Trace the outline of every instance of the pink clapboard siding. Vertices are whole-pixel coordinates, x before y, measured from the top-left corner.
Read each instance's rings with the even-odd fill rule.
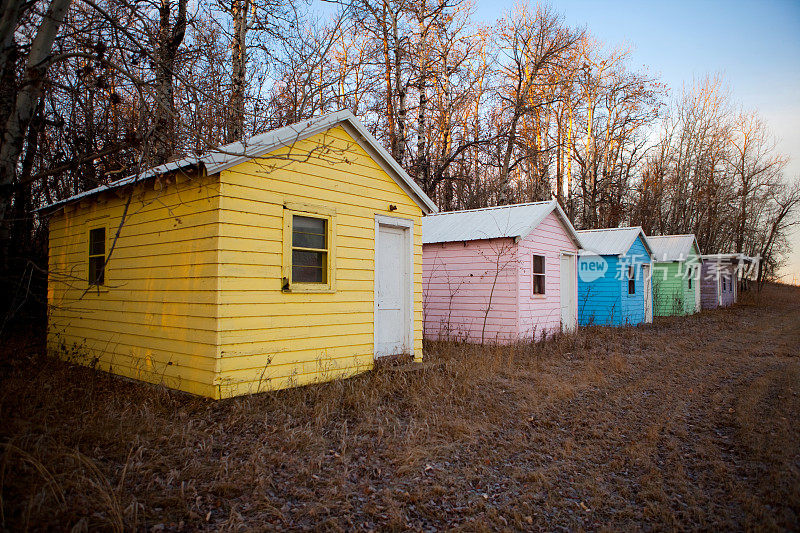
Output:
[[[562,252],[577,254],[577,247],[556,215],[551,212],[533,231],[518,243],[511,238],[503,238],[428,244],[423,245],[423,290],[424,336],[429,339],[455,339],[473,342],[489,342],[506,343],[552,333],[559,330],[561,325],[560,304],[560,257]],[[532,294],[532,254],[545,256],[546,287],[544,296]],[[577,292],[577,280],[573,285]]]
[[[566,231],[562,223],[554,213],[550,213],[527,237],[520,241],[517,254],[520,259],[519,280],[519,338],[539,337],[561,330],[561,300],[560,289],[561,253],[577,254],[578,249]],[[532,259],[534,255],[545,255],[545,266],[546,278],[545,295],[534,295],[532,284]],[[577,302],[577,278],[573,284],[573,297]],[[575,318],[577,322],[577,304],[575,310]],[[571,258],[575,265],[576,254]]]
[[[423,245],[423,296],[424,336],[433,339],[456,339],[474,342],[508,342],[517,337],[517,272],[516,245],[511,237],[499,239],[427,244]]]

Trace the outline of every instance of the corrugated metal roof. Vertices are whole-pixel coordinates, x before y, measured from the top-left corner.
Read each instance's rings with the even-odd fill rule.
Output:
[[[152,168],[144,172],[75,195],[38,209],[44,210],[131,184],[172,171],[185,170],[195,167],[204,167],[208,174],[215,174],[246,161],[260,156],[330,129],[344,122],[352,127],[351,135],[379,164],[383,163],[383,169],[418,203],[425,213],[434,213],[439,211],[434,203],[348,109],[303,121],[255,136],[242,142],[235,142],[219,147],[200,157],[189,157]]]
[[[556,200],[546,201],[439,213],[423,217],[422,239],[424,244],[447,242],[456,242],[507,237],[512,238],[524,238],[543,221],[548,214],[555,211],[562,221],[576,243],[580,243],[577,234]]]
[[[649,244],[646,236],[640,227],[625,227],[621,228],[609,228],[589,230],[582,230],[577,232],[582,243],[584,249],[597,253],[599,255],[620,255],[626,253],[631,247],[637,237],[641,235],[645,247],[652,255],[652,249]]]
[[[691,254],[692,245],[696,243],[696,239],[694,234],[683,234],[681,235],[649,236],[647,238],[654,254],[654,260],[662,262],[677,261],[685,261]],[[697,248],[699,252],[699,246]]]

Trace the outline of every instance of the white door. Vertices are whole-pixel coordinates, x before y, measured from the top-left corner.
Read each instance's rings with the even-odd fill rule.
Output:
[[[652,298],[652,281],[650,273],[650,265],[644,264],[642,266],[642,273],[644,281],[644,295],[645,317],[645,323],[651,323],[653,319]]]
[[[412,290],[410,283],[410,243],[410,228],[387,225],[378,222],[376,236],[375,279],[375,290],[374,353],[375,357],[406,354],[411,354],[410,335],[410,314]]]
[[[717,293],[718,307],[721,307],[723,302],[722,295],[722,276],[718,271],[717,276]]]
[[[568,254],[562,254],[560,266],[560,288],[561,320],[562,330],[566,332],[574,331],[576,324],[577,296],[576,291],[576,281],[575,256]]]

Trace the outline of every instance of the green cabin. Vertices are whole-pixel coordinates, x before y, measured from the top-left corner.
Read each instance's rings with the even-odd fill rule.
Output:
[[[700,311],[701,305],[700,280],[702,261],[698,244],[693,234],[673,235],[647,237],[653,251],[653,262],[652,280],[655,316],[669,316],[693,314]]]

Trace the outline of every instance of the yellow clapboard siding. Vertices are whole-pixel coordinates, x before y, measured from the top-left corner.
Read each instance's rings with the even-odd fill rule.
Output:
[[[166,356],[155,351],[138,348],[132,349],[130,353],[123,356],[106,350],[96,352],[90,348],[86,348],[85,341],[76,338],[76,342],[81,344],[86,351],[86,355],[89,359],[82,360],[70,359],[72,361],[91,365],[98,369],[134,379],[163,385],[195,394],[212,397],[217,397],[212,383],[215,373],[203,370],[190,366],[168,365]],[[60,339],[48,339],[48,350],[52,353],[57,353],[61,351]],[[94,352],[99,354],[96,364],[92,359]]]
[[[217,354],[215,340],[202,330],[196,330],[194,336],[183,334],[183,338],[177,337],[171,338],[165,336],[164,332],[148,327],[135,324],[128,324],[122,328],[117,324],[107,322],[93,323],[83,320],[72,320],[64,324],[65,328],[68,326],[69,335],[76,338],[84,338],[104,343],[111,342],[130,347],[150,348],[170,353],[189,355],[209,359],[215,359]],[[54,326],[58,327],[61,322],[53,320]],[[127,333],[116,329],[127,329]]]
[[[293,349],[291,343],[298,339],[309,340],[320,334],[325,327],[329,331],[329,327],[335,325],[337,334],[335,341],[341,343],[343,336],[369,335],[370,343],[373,324],[370,315],[369,320],[358,322],[352,318],[334,325],[333,321],[313,323],[308,323],[301,326],[263,327],[229,329],[224,331],[227,346],[233,346],[243,343],[249,344],[255,342],[262,343],[266,341],[273,343],[280,343],[280,349]]]
[[[374,360],[370,349],[364,349],[359,353],[354,352],[344,357],[335,358],[327,355],[316,361],[293,361],[285,364],[277,365],[271,364],[250,369],[227,370],[223,378],[225,384],[242,384],[246,383],[261,384],[263,390],[264,385],[284,382],[287,378],[292,381],[299,380],[295,385],[306,383],[322,382],[334,379],[338,376],[345,376],[372,369]],[[274,388],[285,388],[285,386],[278,386]],[[359,350],[354,347],[350,350]]]
[[[321,305],[309,306],[307,302],[301,302],[293,299],[271,304],[269,309],[265,310],[259,305],[249,302],[229,303],[219,306],[219,319],[221,324],[225,324],[227,320],[241,318],[250,320],[255,318],[272,319],[275,315],[265,315],[265,313],[275,313],[289,320],[296,320],[296,316],[334,316],[340,314],[356,314],[367,313],[371,319],[373,315],[373,301],[335,302],[325,303]],[[220,330],[232,329],[220,326]],[[336,324],[336,318],[332,318]]]
[[[141,214],[129,214],[121,228],[119,226],[121,221],[120,217],[110,217],[103,219],[97,219],[86,224],[101,222],[108,227],[110,234],[116,234],[119,229],[120,239],[173,230],[177,228],[190,228],[218,223],[218,213],[216,209],[204,205],[204,210],[186,214],[178,214],[173,212],[178,208],[170,206],[168,211],[163,208],[159,214],[153,211]],[[60,232],[54,232],[50,237],[52,243],[60,244],[65,240],[74,238],[76,234],[72,231],[65,230]],[[158,218],[145,218],[145,215],[154,216]]]
[[[210,330],[207,323],[193,317],[184,319],[176,317],[162,323],[151,322],[146,315],[138,315],[129,314],[126,321],[126,314],[105,314],[100,321],[85,313],[81,313],[77,316],[64,313],[62,317],[69,320],[73,332],[85,330],[91,332],[92,338],[98,338],[98,334],[105,332],[117,335],[162,339],[171,342],[197,343],[212,346],[216,345],[216,322],[212,323]],[[210,352],[212,357],[216,357],[215,352]],[[184,353],[194,353],[192,350]],[[148,346],[153,344],[148,341]]]
[[[168,352],[146,346],[131,345],[109,342],[104,339],[97,339],[64,335],[50,339],[51,346],[55,349],[63,351],[67,360],[88,364],[95,360],[106,365],[146,372],[151,372],[176,378],[185,378],[195,380],[202,378],[206,383],[211,384],[216,372],[216,360],[196,355]]]
[[[210,316],[196,316],[156,314],[138,311],[119,311],[115,309],[103,311],[90,310],[73,307],[60,310],[60,319],[86,319],[96,323],[101,320],[108,323],[132,324],[152,328],[164,328],[164,335],[170,335],[171,330],[176,330],[176,334],[181,334],[181,330],[213,332],[217,332],[218,322]]]
[[[51,271],[48,299],[52,305],[48,320],[51,344],[76,344],[104,364],[110,364],[116,373],[157,383],[166,379],[177,388],[200,394],[212,395],[218,357],[215,297],[204,303],[190,296],[181,303],[169,302],[169,293],[152,290],[153,283],[171,284],[184,283],[193,275],[217,279],[217,215],[219,183],[216,175],[155,190],[152,184],[137,188],[107,267],[108,288],[102,292],[85,292],[88,263],[88,229],[101,224],[107,228],[107,253],[121,220],[128,194],[104,193],[100,199],[65,208],[51,218],[49,248]],[[140,283],[145,290],[134,292],[114,287],[121,284]]]
[[[98,296],[102,298],[113,296],[117,291],[158,293],[165,292],[214,292],[218,290],[228,292],[265,292],[274,291],[279,294],[281,289],[280,278],[273,278],[267,279],[254,274],[250,277],[237,276],[233,277],[190,277],[186,276],[170,278],[145,277],[127,278],[118,276],[112,268],[108,273],[106,283],[108,291]],[[374,284],[371,280],[353,279],[337,279],[337,291],[330,295],[334,297],[349,292],[371,293]],[[267,303],[281,301],[271,297],[267,300],[259,300]]]
[[[363,306],[363,311],[358,312],[351,308],[345,309],[338,313],[322,312],[326,310],[309,309],[309,305],[300,309],[293,305],[284,303],[275,305],[270,311],[277,313],[271,316],[248,316],[240,314],[247,309],[234,310],[235,316],[221,317],[219,321],[219,331],[266,330],[281,328],[287,329],[296,326],[295,314],[305,311],[305,326],[361,324],[369,323],[373,318],[371,311],[372,304]]]
[[[245,372],[257,372],[265,368],[274,369],[279,369],[282,374],[287,375],[293,369],[285,367],[292,365],[301,364],[317,365],[321,361],[326,361],[330,359],[349,360],[366,356],[372,358],[372,344],[343,344],[345,345],[329,346],[323,349],[305,349],[297,351],[263,352],[252,354],[248,356],[238,356],[222,352],[221,367],[223,374],[227,377],[232,377],[227,372],[236,372],[240,375],[235,379],[247,379]]]

